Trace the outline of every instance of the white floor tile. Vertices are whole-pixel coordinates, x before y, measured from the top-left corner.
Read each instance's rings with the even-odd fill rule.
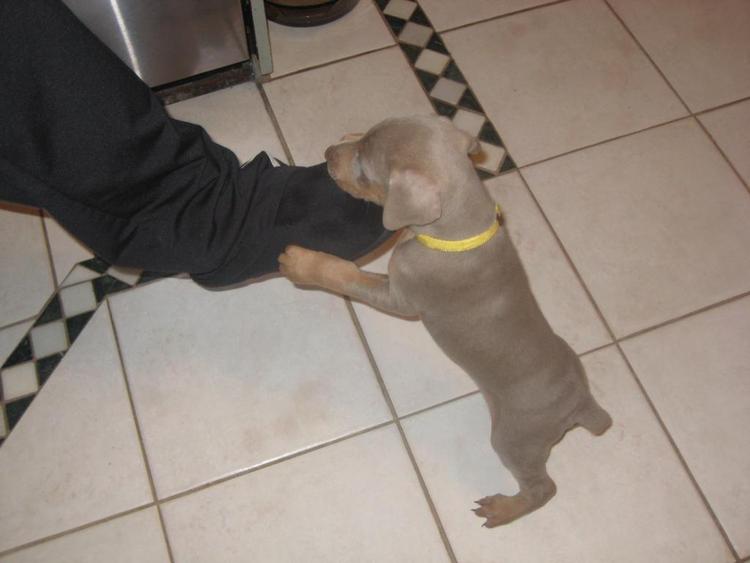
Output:
[[[489,443],[489,417],[481,396],[470,397],[406,419],[404,427],[421,471],[459,561],[475,563],[503,561],[546,563],[583,563],[651,561],[668,562],[728,562],[734,560],[619,354],[612,347],[583,357],[594,393],[614,419],[614,426],[597,439],[580,428],[570,432],[554,447],[547,467],[558,488],[557,494],[545,507],[510,524],[489,530],[480,526],[482,521],[469,510],[474,500],[495,493],[513,494],[518,488],[507,470],[503,468]]]
[[[448,558],[397,431],[389,426],[318,450],[167,503],[162,507],[171,544],[177,561],[234,563],[247,561],[296,562],[442,562]]]
[[[36,315],[52,293],[54,285],[52,279],[50,265],[40,217],[36,211],[9,206],[0,205],[0,326],[5,326]]]
[[[750,222],[750,199],[745,189],[699,126],[693,120],[684,120],[549,161],[523,170],[523,174],[617,336],[623,336],[750,290]]]
[[[745,0],[663,0],[656,2],[649,0],[612,0],[611,4],[684,100],[692,111],[700,111],[750,95],[750,4]]]
[[[28,548],[0,558],[1,563],[101,563],[168,563],[169,559],[157,513],[155,508],[149,508]]]
[[[0,551],[73,528],[142,505],[152,499],[106,308],[100,308],[0,449],[0,498],[2,502],[2,517],[0,521]]]
[[[420,4],[433,25],[439,31],[455,27],[520,10],[529,8],[544,3],[548,0],[461,0],[461,2],[440,0],[420,0]]]
[[[574,0],[463,28],[443,35],[446,44],[488,115],[500,133],[516,163],[527,164],[684,115],[686,111],[661,77],[604,3],[597,0]]]
[[[393,39],[379,14],[374,2],[366,0],[359,3],[354,10],[340,19],[324,25],[303,28],[280,25],[270,21],[269,27],[273,64],[273,78],[306,68],[323,64],[393,44]]]
[[[741,556],[750,556],[750,439],[746,430],[750,425],[750,348],[747,343],[750,332],[750,298],[745,298],[622,342],[623,348],[694,475]]]
[[[296,163],[300,165],[311,165],[322,161],[325,149],[346,134],[364,132],[387,117],[433,113],[431,105],[399,49],[389,49],[273,81],[264,86]]]
[[[390,417],[370,365],[342,299],[322,292],[299,290],[281,278],[226,292],[209,292],[188,281],[170,279],[112,298],[113,313],[137,412],[159,497],[163,497],[385,421]]]
[[[214,141],[232,150],[242,164],[251,159],[259,152],[266,151],[271,156],[285,160],[283,149],[274,129],[257,88],[254,84],[246,83],[166,106],[167,110],[173,118],[198,124],[204,127]]]

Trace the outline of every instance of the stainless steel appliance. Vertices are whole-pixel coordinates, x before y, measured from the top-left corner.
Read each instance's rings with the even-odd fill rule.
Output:
[[[249,58],[242,9],[241,0],[64,0],[74,13],[151,87],[184,79],[202,73],[244,61]]]

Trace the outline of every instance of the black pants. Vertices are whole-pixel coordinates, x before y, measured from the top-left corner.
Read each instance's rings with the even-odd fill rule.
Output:
[[[0,200],[43,208],[106,262],[158,272],[188,272],[199,282],[210,286],[230,284],[277,269],[275,259],[286,240],[278,234],[301,211],[282,199],[290,184],[332,182],[321,170],[290,167],[274,168],[264,152],[241,169],[234,153],[212,141],[201,127],[169,118],[149,88],[58,0],[0,0]],[[359,203],[344,201],[352,221],[364,221]],[[368,217],[370,240],[383,233],[379,217]],[[337,252],[323,241],[319,249]]]

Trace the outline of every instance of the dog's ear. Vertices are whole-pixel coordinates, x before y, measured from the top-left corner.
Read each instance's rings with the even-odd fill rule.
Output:
[[[438,219],[442,212],[440,199],[437,186],[433,181],[421,173],[411,170],[398,169],[391,172],[383,209],[383,223],[386,229],[394,231],[409,225],[425,225]]]

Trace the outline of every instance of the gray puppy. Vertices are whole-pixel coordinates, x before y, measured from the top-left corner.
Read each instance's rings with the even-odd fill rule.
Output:
[[[441,349],[473,378],[485,399],[491,415],[491,445],[519,483],[519,491],[514,497],[499,494],[479,499],[476,514],[485,518],[485,527],[503,525],[544,505],[557,490],[545,467],[552,446],[571,428],[578,424],[598,436],[611,425],[611,417],[599,406],[591,394],[582,364],[568,344],[553,332],[533,296],[523,266],[506,230],[500,227],[496,207],[476,173],[469,156],[480,149],[475,139],[454,127],[449,120],[433,117],[387,119],[359,138],[332,146],[325,152],[329,171],[340,187],[354,196],[383,205],[383,225],[392,231],[407,227],[410,232],[397,244],[390,259],[387,276],[361,271],[355,264],[333,256],[293,246],[279,257],[281,272],[294,283],[321,287],[403,316],[418,316]]]

